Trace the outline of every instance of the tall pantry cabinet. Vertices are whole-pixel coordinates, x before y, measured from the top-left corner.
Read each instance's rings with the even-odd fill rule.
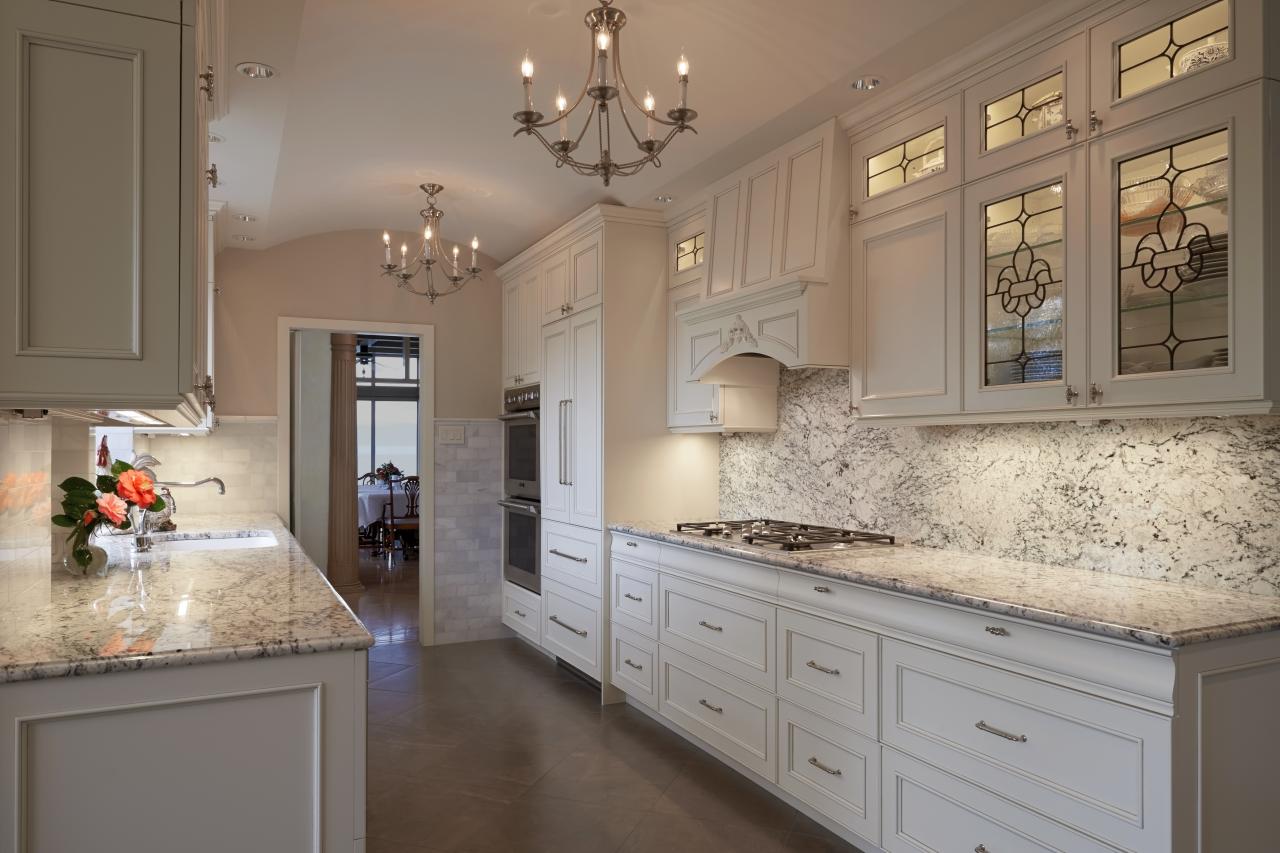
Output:
[[[672,435],[666,423],[667,253],[667,227],[660,213],[598,204],[498,269],[504,283],[540,282],[539,310],[506,317],[504,349],[519,348],[530,332],[521,325],[540,320],[538,375],[541,380],[540,443],[542,596],[540,642],[543,649],[605,684],[605,701],[622,698],[607,685],[610,670],[608,521],[621,519],[713,517],[718,509],[718,440],[712,435]]]

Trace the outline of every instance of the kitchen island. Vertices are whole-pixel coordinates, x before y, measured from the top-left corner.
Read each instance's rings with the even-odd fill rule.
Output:
[[[127,536],[105,542],[112,561],[104,572],[87,574],[54,565],[45,595],[0,604],[0,728],[9,733],[0,742],[0,853],[87,850],[172,851],[349,851],[362,849],[364,831],[365,705],[367,650],[374,641],[275,515],[179,516],[179,532],[158,535],[150,553],[133,554]]]
[[[1273,710],[1280,702],[1280,599],[1174,583],[897,544],[865,543],[787,551],[722,523],[708,533],[677,531],[675,523],[611,523],[609,609],[613,665],[608,677],[634,704],[865,850],[904,853],[929,850],[1211,851],[1271,849],[1280,827],[1270,776],[1280,760],[1280,739],[1273,737]]]

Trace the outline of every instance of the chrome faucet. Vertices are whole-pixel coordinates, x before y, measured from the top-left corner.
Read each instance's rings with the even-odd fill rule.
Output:
[[[218,487],[218,493],[225,496],[225,484],[219,477],[207,477],[201,480],[190,482],[154,481],[157,486],[174,487],[194,487],[209,483],[215,483]]]

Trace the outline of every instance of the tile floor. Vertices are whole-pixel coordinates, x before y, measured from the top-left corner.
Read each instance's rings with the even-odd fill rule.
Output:
[[[858,853],[851,846],[639,712],[625,706],[599,707],[598,692],[516,639],[422,648],[417,642],[416,593],[407,580],[384,582],[371,567],[365,574],[366,592],[348,599],[379,642],[370,652],[367,828],[369,853],[686,853],[806,851],[810,853]]]

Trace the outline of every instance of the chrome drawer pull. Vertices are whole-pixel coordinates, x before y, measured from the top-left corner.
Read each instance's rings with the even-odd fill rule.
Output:
[[[637,670],[643,670],[644,667],[642,665],[634,663],[631,659],[627,658],[628,659],[624,659],[624,663],[629,666]]]
[[[556,615],[552,615],[548,618],[553,622],[581,637],[588,637],[588,631],[577,629],[563,622]]]
[[[1010,632],[1005,628],[997,626],[986,626],[985,629],[986,632],[995,636],[1000,636],[1005,637],[1010,636]]]
[[[975,728],[983,731],[1014,742],[1025,743],[1029,740],[1025,735],[1016,735],[989,725],[982,720],[975,723]]]
[[[842,776],[842,770],[831,768],[819,761],[817,757],[811,757],[807,760],[809,764],[829,774],[837,777]]]
[[[723,626],[714,625],[705,621],[700,620],[698,624],[703,627],[713,631],[719,632],[723,632]]]
[[[814,586],[813,590],[820,593],[831,593],[832,591],[829,586],[818,585],[820,586]]]
[[[522,618],[527,618],[527,614],[522,611],[515,609],[513,612],[518,616]]]
[[[629,540],[625,542],[625,546],[634,548],[638,547],[638,543],[634,541]]]
[[[554,548],[549,549],[549,553],[568,559],[572,561],[584,564],[588,562],[588,558],[583,557],[579,557],[566,553]]]
[[[988,848],[983,844],[978,844],[974,849],[974,853],[989,853]]]
[[[642,602],[643,598],[635,596],[629,593],[624,593],[624,598],[637,602]]]
[[[723,707],[713,705],[704,699],[699,699],[699,704],[700,704],[716,713],[723,713]]]
[[[813,660],[806,662],[806,666],[829,675],[839,676],[841,672],[837,669],[828,668],[817,663]]]

